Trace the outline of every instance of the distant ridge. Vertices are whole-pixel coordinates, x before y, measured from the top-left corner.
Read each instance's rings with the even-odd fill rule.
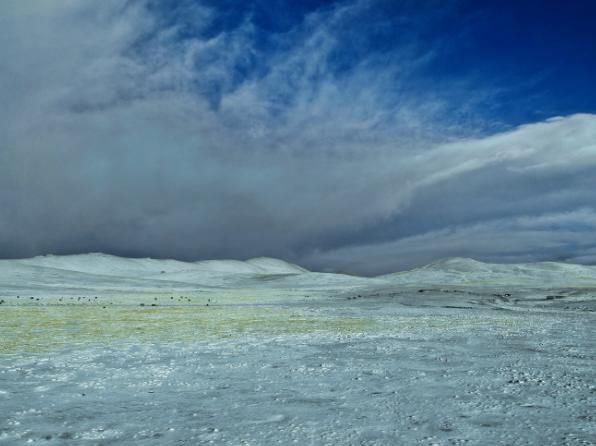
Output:
[[[89,253],[85,254],[65,255],[47,255],[12,261],[20,264],[96,274],[122,276],[145,276],[150,275],[193,271],[198,271],[223,274],[297,274],[307,272],[304,268],[279,259],[263,257],[249,259],[245,261],[233,260],[212,260],[189,262],[167,259],[139,258],[129,258],[100,253]]]
[[[509,263],[487,263],[469,258],[453,257],[436,261],[424,266],[410,270],[378,276],[377,278],[387,280],[397,284],[416,284],[453,285],[504,286],[541,287],[550,286],[571,287],[575,286],[590,287],[596,287],[596,266],[592,266],[555,262]]]
[[[0,260],[0,294],[46,293],[83,292],[154,292],[195,291],[200,288],[269,289],[320,290],[326,289],[343,290],[373,286],[382,288],[403,287],[422,288],[436,286],[462,287],[535,288],[596,288],[596,266],[589,266],[552,262],[505,264],[485,263],[473,259],[457,257],[439,260],[422,267],[371,278],[340,274],[311,272],[297,265],[275,258],[261,257],[245,260],[211,260],[192,262],[163,259],[141,258],[126,258],[100,253],[72,255],[48,255],[25,259]]]

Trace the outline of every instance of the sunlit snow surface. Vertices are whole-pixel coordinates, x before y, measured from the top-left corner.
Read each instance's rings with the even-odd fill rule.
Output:
[[[0,440],[0,444],[97,445],[127,444],[182,445],[219,444],[242,445],[298,444],[317,445],[596,445],[596,269],[558,264],[503,266],[456,258],[414,271],[372,279],[312,273],[270,258],[244,262],[189,263],[90,255],[63,258],[52,257],[0,262]]]

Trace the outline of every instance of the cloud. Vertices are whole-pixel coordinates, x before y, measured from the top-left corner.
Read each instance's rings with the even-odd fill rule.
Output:
[[[579,263],[593,263],[596,253],[596,245],[592,235],[596,229],[596,209],[584,208],[576,211],[529,216],[523,215],[505,219],[489,220],[480,223],[452,226],[394,240],[376,243],[356,245],[312,253],[307,261],[321,269],[333,264],[335,270],[352,271],[371,275],[425,265],[438,258],[460,256],[476,258],[491,262],[523,262],[552,260]],[[362,259],[369,259],[369,264],[362,263]]]
[[[201,259],[269,255],[287,258],[310,266],[373,274],[407,266],[443,255],[468,254],[487,258],[579,256],[586,247],[571,237],[569,230],[593,207],[596,124],[594,115],[574,115],[487,135],[478,120],[465,117],[494,92],[478,89],[461,80],[446,91],[429,88],[419,74],[433,61],[433,51],[405,33],[401,42],[383,53],[354,48],[351,31],[371,9],[370,2],[344,3],[308,14],[293,26],[270,36],[267,45],[260,43],[262,32],[248,15],[233,27],[216,28],[219,9],[189,2],[169,21],[150,1],[49,1],[35,9],[15,0],[0,6],[0,51],[9,69],[0,71],[0,135],[0,257],[96,251],[125,255]],[[550,216],[575,216],[561,227],[535,234],[522,221]],[[515,253],[502,249],[497,240],[515,240]],[[180,16],[192,17],[192,34],[183,27]]]

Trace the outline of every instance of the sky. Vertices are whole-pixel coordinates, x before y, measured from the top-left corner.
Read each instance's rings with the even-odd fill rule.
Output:
[[[0,258],[20,258],[38,255],[101,252],[123,256],[200,260],[270,256],[284,259],[314,270],[374,275],[416,267],[446,257],[459,256],[494,262],[564,261],[596,264],[596,26],[596,2],[589,0],[558,1],[316,0],[48,0],[43,2],[1,1],[0,10]]]

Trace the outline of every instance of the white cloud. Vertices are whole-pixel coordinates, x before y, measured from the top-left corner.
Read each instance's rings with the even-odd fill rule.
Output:
[[[216,36],[179,39],[175,26],[166,25],[146,9],[144,1],[49,1],[34,9],[17,0],[2,3],[0,14],[0,52],[10,68],[0,72],[0,131],[4,141],[0,149],[1,254],[7,256],[95,249],[127,254],[192,258],[273,255],[367,272],[396,267],[438,255],[467,252],[489,256],[512,255],[495,240],[505,240],[520,253],[556,252],[561,243],[578,243],[563,227],[548,233],[525,227],[522,218],[573,215],[568,225],[580,220],[580,214],[565,213],[565,203],[591,210],[593,181],[584,174],[596,164],[596,116],[576,115],[525,126],[489,137],[477,137],[475,129],[448,116],[449,105],[435,93],[417,89],[412,74],[433,56],[408,41],[384,68],[367,58],[339,77],[328,64],[328,55],[341,44],[341,30],[363,7],[359,3],[309,15],[303,24],[278,37],[284,50],[262,55],[254,43],[254,26],[249,22]],[[465,190],[470,203],[455,202],[459,217],[429,225],[422,208],[442,208],[443,215],[459,195],[451,189]],[[197,30],[207,27],[217,12],[198,5],[192,12]],[[368,242],[366,230],[386,225],[388,234],[377,243]],[[549,174],[565,187],[558,195],[551,190],[542,198]],[[234,69],[258,63],[262,69],[246,77],[235,75]],[[488,215],[478,215],[478,203],[484,199]],[[403,223],[409,231],[390,229]],[[461,96],[466,95],[466,85],[459,86]],[[509,186],[509,197],[498,193]]]

